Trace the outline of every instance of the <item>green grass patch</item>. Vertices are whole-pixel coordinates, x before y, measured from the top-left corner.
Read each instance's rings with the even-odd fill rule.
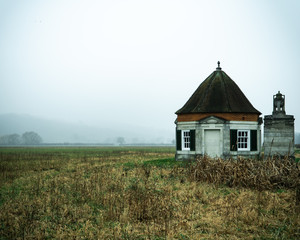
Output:
[[[299,148],[295,148],[295,160],[297,163],[300,162],[300,149]]]
[[[171,158],[157,159],[146,161],[143,164],[143,165],[148,166],[154,166],[162,168],[171,168],[175,166],[183,166],[183,162],[176,161],[174,157]]]
[[[162,158],[150,160],[145,161],[136,163],[137,162],[127,162],[122,165],[128,170],[141,166],[149,167],[168,168],[172,168],[176,166],[181,167],[186,167],[188,163],[187,162],[177,161],[176,161],[174,157],[170,157],[172,158]]]
[[[5,202],[9,200],[14,200],[18,195],[19,197],[21,190],[22,192],[22,186],[17,184],[14,184],[9,186],[5,186],[1,188],[0,189],[0,206]]]

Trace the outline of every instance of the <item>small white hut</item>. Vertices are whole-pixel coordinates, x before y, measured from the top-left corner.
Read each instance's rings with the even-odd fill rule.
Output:
[[[176,112],[177,118],[175,122],[176,126],[176,160],[193,159],[198,155],[207,155],[211,157],[218,157],[227,158],[233,156],[256,157],[260,154],[261,148],[261,126],[262,122],[261,113],[255,109],[237,85],[221,68],[218,61],[218,66],[214,72],[203,81],[183,107]]]

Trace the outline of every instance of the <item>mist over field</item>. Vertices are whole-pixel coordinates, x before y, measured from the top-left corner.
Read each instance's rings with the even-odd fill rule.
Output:
[[[29,115],[5,114],[0,116],[0,137],[5,135],[16,134],[20,135],[25,132],[34,131],[42,137],[44,143],[86,143],[84,144],[93,143],[103,143],[114,144],[119,143],[117,138],[123,138],[123,144],[171,144],[174,139],[173,132],[162,129],[155,129],[147,128],[142,126],[110,125],[107,126],[103,125],[101,127],[97,126],[91,126],[80,123],[71,123],[66,121],[52,120],[35,117]]]

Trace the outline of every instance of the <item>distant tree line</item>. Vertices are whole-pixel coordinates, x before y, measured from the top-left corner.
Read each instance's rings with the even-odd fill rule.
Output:
[[[26,132],[21,135],[17,134],[13,134],[1,136],[0,139],[0,145],[38,145],[42,143],[43,141],[41,137],[36,133],[32,131],[28,132]]]

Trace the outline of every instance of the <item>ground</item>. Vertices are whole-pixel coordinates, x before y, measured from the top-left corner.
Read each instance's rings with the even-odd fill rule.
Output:
[[[213,176],[207,173],[207,179],[196,178],[198,169],[193,163],[178,162],[174,160],[175,148],[144,148],[118,147],[70,148],[0,148],[0,239],[162,239],[300,239],[299,203],[297,201],[297,191],[289,186],[267,190],[250,187],[232,186],[225,182],[216,184],[209,181]],[[299,158],[299,149],[296,154]]]

